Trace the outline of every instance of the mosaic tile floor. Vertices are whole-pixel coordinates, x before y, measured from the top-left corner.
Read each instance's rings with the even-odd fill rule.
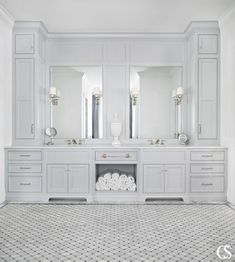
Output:
[[[200,261],[221,261],[216,254],[217,248],[221,245],[230,245],[234,253],[231,259],[226,261],[235,261],[235,210],[225,205],[96,205],[52,205],[26,204],[16,205],[10,204],[0,209],[0,261],[85,261],[89,262],[98,261],[120,261],[125,262],[154,261],[158,262],[169,261],[191,262]],[[228,255],[221,249],[223,255]]]

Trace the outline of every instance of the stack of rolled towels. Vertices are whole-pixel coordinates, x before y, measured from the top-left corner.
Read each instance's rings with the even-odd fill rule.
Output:
[[[136,186],[135,179],[133,175],[129,175],[121,172],[120,173],[116,171],[112,172],[113,171],[106,171],[108,172],[104,172],[104,174],[99,176],[97,181],[96,184],[96,190],[99,191],[107,191],[111,190],[116,191],[122,190],[120,191],[136,191]]]

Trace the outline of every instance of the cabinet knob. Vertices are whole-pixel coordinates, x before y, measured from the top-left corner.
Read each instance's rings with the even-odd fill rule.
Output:
[[[126,158],[130,158],[131,156],[128,152],[126,155]]]
[[[103,154],[102,156],[103,158],[107,158],[107,154]]]

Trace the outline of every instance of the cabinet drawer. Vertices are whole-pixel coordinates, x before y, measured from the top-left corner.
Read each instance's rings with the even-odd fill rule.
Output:
[[[142,161],[145,163],[181,163],[185,161],[186,159],[186,155],[184,151],[143,151],[141,155]]]
[[[216,152],[206,151],[194,151],[196,152],[191,152],[191,160],[194,161],[221,161],[225,160],[225,153],[221,151]]]
[[[89,151],[49,151],[47,154],[47,163],[51,163],[54,164],[59,163],[59,164],[63,163],[68,164],[89,163]]]
[[[8,172],[13,173],[41,173],[42,171],[42,165],[40,164],[32,164],[11,163],[12,164],[8,164]]]
[[[191,164],[190,169],[191,173],[224,173],[225,169],[225,168],[224,164]]]
[[[8,177],[8,191],[11,192],[36,192],[41,192],[41,177],[17,177],[12,176]]]
[[[110,151],[105,151],[103,152],[96,152],[96,160],[101,161],[136,161],[137,159],[137,152],[121,152],[114,151],[116,152]]]
[[[22,161],[20,160],[26,161],[24,160],[31,161],[41,161],[42,159],[42,152],[40,151],[9,151],[8,154],[8,160],[11,161]]]
[[[222,176],[209,176],[205,177],[199,176],[192,176],[191,179],[191,192],[194,193],[199,192],[197,193],[204,192],[215,192],[213,193],[220,192],[224,192],[224,177]]]
[[[32,34],[16,34],[15,39],[15,53],[18,54],[33,54],[34,52],[34,35]]]

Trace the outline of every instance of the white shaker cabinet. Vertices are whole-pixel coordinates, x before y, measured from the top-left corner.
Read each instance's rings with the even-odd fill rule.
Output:
[[[217,139],[218,133],[218,101],[217,103],[218,97],[218,60],[215,58],[200,58],[199,61],[199,74],[198,97],[198,104],[199,108],[198,123],[198,139]]]
[[[58,165],[48,165],[47,168],[47,189],[48,193],[88,193],[89,189],[89,180],[88,165],[60,165],[56,164]]]
[[[33,54],[34,52],[34,35],[32,34],[16,34],[15,37],[15,53],[18,54]]]
[[[144,189],[144,193],[184,193],[185,191],[185,165],[145,165],[144,168],[143,181]]]
[[[63,193],[67,192],[68,187],[67,182],[67,165],[48,165],[47,170],[47,189],[48,193]]]
[[[34,59],[32,58],[25,59],[17,58],[15,61],[15,139],[34,139],[35,116],[34,115],[34,69],[35,65],[34,64]]]
[[[218,50],[218,36],[215,34],[200,34],[198,40],[199,48],[198,46],[199,54],[217,54]]]

